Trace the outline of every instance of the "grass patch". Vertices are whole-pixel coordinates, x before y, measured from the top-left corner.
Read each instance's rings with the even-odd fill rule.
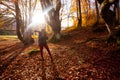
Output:
[[[30,55],[36,54],[37,53],[41,51],[38,49],[34,49],[32,50],[31,50],[27,53]]]
[[[120,45],[120,38],[117,39],[117,44]]]
[[[0,41],[4,41],[11,40],[18,39],[16,35],[0,35]]]

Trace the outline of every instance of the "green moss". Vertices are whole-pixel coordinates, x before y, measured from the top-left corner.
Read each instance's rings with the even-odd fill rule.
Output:
[[[120,45],[120,39],[118,37],[117,42],[117,44]]]
[[[31,50],[27,53],[30,55],[38,53],[40,50],[36,49],[32,49],[34,50]]]

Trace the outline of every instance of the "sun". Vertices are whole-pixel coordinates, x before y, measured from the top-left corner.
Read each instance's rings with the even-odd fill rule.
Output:
[[[45,14],[40,11],[35,11],[37,12],[34,12],[32,19],[32,23],[35,24],[44,24],[45,22],[44,15]]]
[[[39,30],[37,31],[41,30],[41,29],[46,27],[45,19],[44,18],[44,14],[40,11],[35,11],[33,14],[33,16],[31,16],[32,20],[30,24],[28,26],[27,24],[26,32],[29,30],[36,31],[34,30]]]

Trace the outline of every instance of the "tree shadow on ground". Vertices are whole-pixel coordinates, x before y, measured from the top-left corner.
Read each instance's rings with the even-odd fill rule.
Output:
[[[0,56],[4,55],[8,52],[10,52],[14,50],[11,48],[15,48],[13,47],[15,46],[19,43],[15,43],[15,44],[10,45],[3,48],[0,48]]]
[[[17,43],[11,46],[4,48],[4,50],[0,51],[1,55],[0,56],[6,57],[5,56],[6,55],[10,55],[8,56],[7,57],[8,58],[4,58],[3,60],[0,60],[0,77],[2,74],[11,63],[19,54],[20,56],[20,53],[26,49],[26,48],[30,46],[28,45],[29,46],[25,46],[20,42],[18,43]]]

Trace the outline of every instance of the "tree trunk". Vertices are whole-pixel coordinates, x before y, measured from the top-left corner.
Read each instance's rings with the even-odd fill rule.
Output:
[[[57,0],[55,3],[57,4],[53,5],[53,2],[50,0],[41,0],[41,4],[43,12],[46,13],[45,11],[47,11],[45,10],[51,7],[51,8],[47,13],[49,14],[45,15],[45,18],[47,22],[47,24],[51,26],[53,33],[53,37],[52,35],[51,41],[54,42],[59,41],[59,40],[61,36],[60,32],[61,30],[61,22],[59,18],[59,13],[61,6],[61,0]]]
[[[24,37],[23,35],[24,39],[24,43],[28,45],[29,44],[30,44],[34,43],[34,39],[32,37],[32,30],[31,29],[27,29],[28,25],[31,24],[32,20],[32,6],[33,8],[32,3],[31,1],[33,0],[29,0],[29,4],[28,2],[29,6],[29,9],[28,10],[29,16],[28,14],[29,18],[28,16],[28,23],[27,21],[28,24],[24,33]]]
[[[118,24],[120,24],[120,8],[119,10],[120,4],[119,5],[120,1],[119,0],[117,5],[118,13]]]
[[[16,17],[16,32],[19,40],[23,42],[24,42],[20,29],[21,25],[20,26],[21,22],[21,17],[20,10],[18,5],[18,1],[16,1],[15,4]]]
[[[116,24],[115,26],[116,19],[116,11],[112,10],[114,11],[110,10],[110,6],[113,5],[114,5],[115,8],[115,3],[118,3],[119,0],[114,0],[111,2],[107,0],[102,1],[98,0],[98,1],[101,5],[101,12],[100,12],[102,17],[104,20],[109,33],[108,42],[115,41],[116,41],[116,36],[117,38],[116,34],[117,30],[116,32],[115,28]]]
[[[24,34],[21,32],[23,27],[21,26],[23,26],[22,23],[23,25],[21,17],[21,12],[19,8],[18,1],[18,0],[14,2],[15,4],[16,18],[16,30],[18,38],[21,42],[28,45],[29,44],[33,43],[34,41],[31,35],[32,35],[31,32],[32,31],[28,31]],[[29,35],[28,36],[28,34],[29,34]],[[26,37],[26,35],[27,35],[27,36]]]
[[[79,0],[77,0],[77,5],[78,9],[77,7],[78,20],[78,26],[76,27],[80,28],[82,25],[82,20],[81,7],[81,1]]]
[[[32,37],[32,31],[30,30],[26,30],[26,33],[25,31],[23,38],[24,36],[24,44],[27,45],[34,43],[34,39]]]
[[[119,24],[120,20],[119,19],[120,16],[119,11],[119,1],[115,3],[115,7],[116,15],[116,24]]]
[[[59,41],[60,37],[61,37],[60,31],[61,31],[61,22],[59,18],[59,11],[52,11],[52,12],[49,12],[49,16],[50,16],[51,21],[48,22],[48,24],[52,27],[53,35],[52,35],[51,40],[50,40],[51,42],[56,42]],[[52,13],[52,12],[54,12]],[[54,13],[54,14],[53,14]],[[53,15],[53,16],[52,16]]]
[[[99,15],[99,11],[98,7],[97,0],[95,0],[96,13],[96,20],[95,24],[96,26],[99,22],[100,16]]]

